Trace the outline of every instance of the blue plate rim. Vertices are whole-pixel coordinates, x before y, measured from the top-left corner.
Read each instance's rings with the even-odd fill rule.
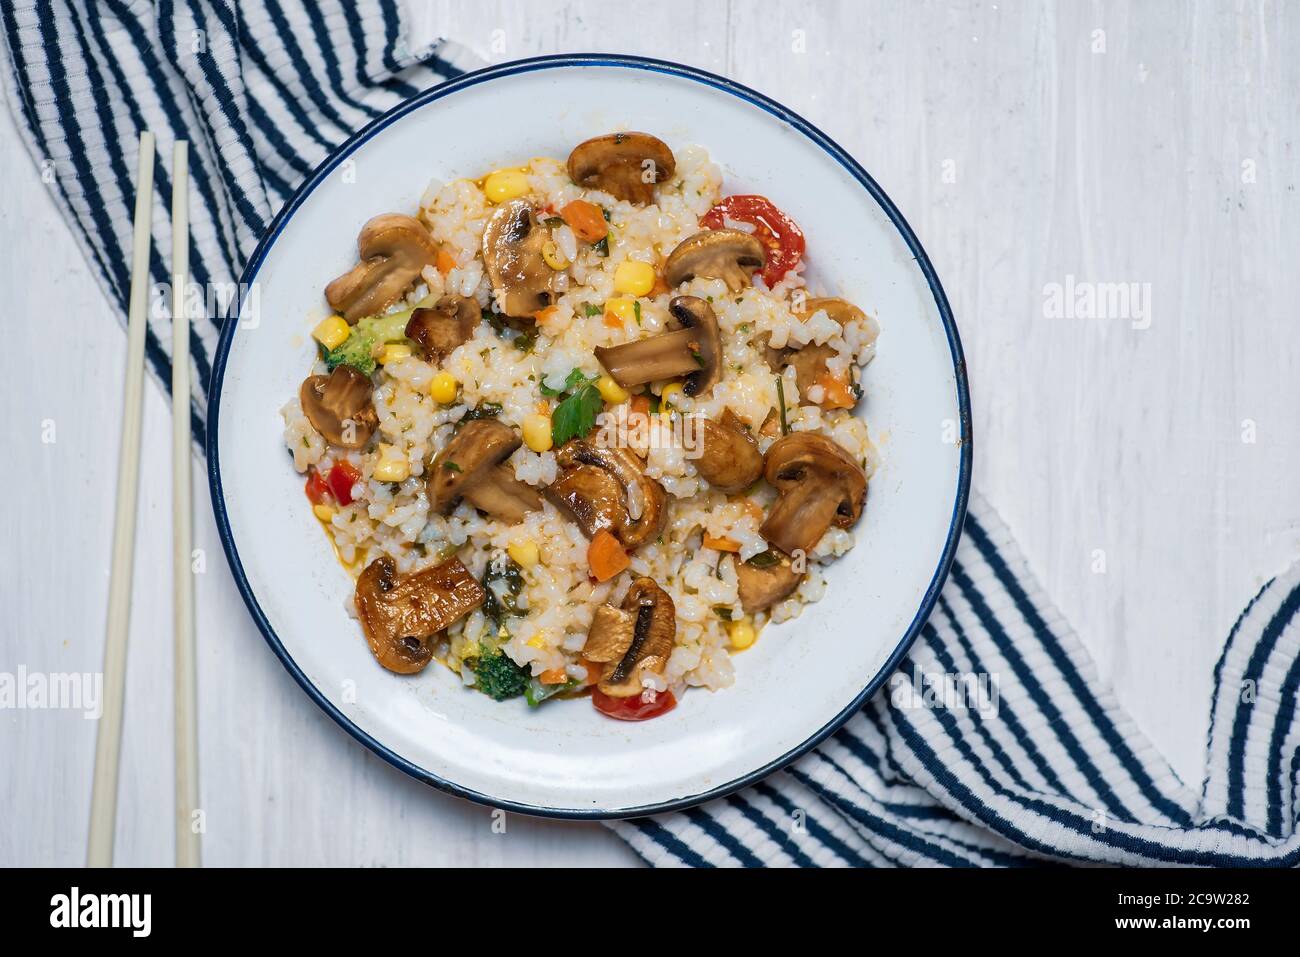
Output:
[[[865,688],[835,717],[799,745],[760,768],[708,791],[655,804],[623,809],[553,808],[495,798],[441,777],[400,756],[358,726],[321,693],[295,662],[266,618],[247,579],[230,528],[221,481],[218,442],[221,393],[229,351],[240,325],[242,310],[225,322],[213,361],[208,400],[207,456],[209,485],[214,515],[222,547],[241,596],[269,647],[310,699],[355,739],[397,769],[441,791],[486,806],[545,818],[575,820],[617,820],[680,810],[735,793],[792,763],[842,727],[883,684],[888,680],[930,616],[954,560],[967,509],[973,457],[969,392],[964,355],[952,310],[932,264],[906,219],[875,180],[842,148],[810,122],[765,95],[719,75],[666,60],[630,55],[588,53],[547,55],[512,61],[467,73],[411,97],[370,122],[334,149],[299,187],[269,224],[240,277],[240,290],[249,288],[275,241],[296,210],[338,164],[374,135],[409,113],[456,92],[491,80],[540,70],[570,67],[612,67],[661,73],[697,82],[734,96],[777,117],[817,144],[861,184],[888,216],[913,254],[929,285],[948,340],[956,384],[961,427],[958,488],[944,551],[916,614],[894,650]]]

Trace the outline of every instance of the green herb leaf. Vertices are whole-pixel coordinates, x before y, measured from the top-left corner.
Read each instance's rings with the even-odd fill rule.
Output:
[[[585,316],[589,318],[603,314],[603,307],[589,303],[585,303],[582,308]]]
[[[554,445],[559,446],[573,438],[585,436],[594,426],[596,419],[603,407],[603,401],[598,390],[589,382],[584,382],[579,388],[557,405],[552,415],[552,434]]]
[[[781,563],[781,559],[777,552],[771,549],[757,554],[748,559],[746,563],[756,568],[769,568]]]
[[[503,408],[501,403],[493,402],[483,402],[477,406],[468,410],[464,415],[460,421],[471,421],[479,419],[494,418],[500,415]]]
[[[482,582],[486,596],[482,607],[484,613],[499,629],[504,627],[504,620],[507,616],[514,617],[523,617],[526,613],[518,608],[517,599],[523,588],[524,582],[521,567],[506,554],[499,554],[489,561]]]
[[[460,465],[453,461],[449,460],[444,462],[442,467],[446,470],[459,473],[463,471]]]
[[[608,257],[609,253],[609,237],[607,235],[592,245],[597,254],[603,257]]]
[[[787,412],[784,389],[783,377],[777,375],[776,380],[776,384],[779,402],[780,423],[783,435],[789,435],[790,431],[787,419]]]
[[[634,301],[634,315],[636,323],[638,327],[642,326],[642,311],[639,299]]]
[[[554,217],[549,217],[542,220],[543,224],[551,228],[557,228],[560,226],[564,225],[564,221],[562,217],[558,216],[552,216]]]
[[[714,613],[721,619],[729,622],[733,620],[733,616],[731,608],[728,606],[719,605],[721,606],[714,606],[713,609]]]
[[[534,331],[521,332],[515,339],[514,342],[515,347],[526,355],[532,352],[538,340],[538,332]]]

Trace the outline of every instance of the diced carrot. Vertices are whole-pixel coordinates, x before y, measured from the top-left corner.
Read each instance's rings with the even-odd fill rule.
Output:
[[[632,397],[630,401],[630,407],[632,412],[642,415],[649,415],[651,407],[649,397],[644,394],[637,394]]]
[[[706,533],[703,537],[703,546],[721,552],[740,552],[740,543],[726,536],[714,537]]]
[[[443,249],[439,249],[436,258],[436,267],[441,274],[446,275],[458,265],[455,257]]]
[[[611,311],[607,310],[603,316],[603,324],[608,327],[620,329],[624,328],[624,322],[618,315]]]
[[[562,667],[556,667],[543,671],[538,677],[542,684],[560,684],[565,682],[569,679],[566,670]]]
[[[844,378],[836,376],[829,372],[823,372],[815,382],[823,388],[824,396],[820,404],[823,408],[834,409],[848,409],[854,406],[855,400]]]
[[[584,684],[591,685],[596,684],[605,667],[602,663],[595,662],[585,658],[581,658],[580,663],[587,671],[587,678]]]
[[[588,550],[588,561],[591,575],[601,582],[607,581],[629,567],[630,560],[622,545],[612,533],[602,528],[591,540]]]
[[[585,242],[596,243],[608,234],[608,225],[599,207],[585,200],[574,200],[560,210],[560,216],[573,230],[577,237]]]
[[[760,521],[764,518],[764,513],[762,507],[752,499],[746,497],[744,504],[746,511],[756,519]]]
[[[543,325],[555,318],[559,310],[557,306],[549,306],[532,314],[534,321]]]

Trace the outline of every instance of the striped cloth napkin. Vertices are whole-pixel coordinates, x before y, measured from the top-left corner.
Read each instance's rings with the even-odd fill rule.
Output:
[[[817,750],[747,791],[686,811],[610,825],[649,863],[657,865],[1013,865],[1061,862],[1293,866],[1300,862],[1297,693],[1300,678],[1300,567],[1269,582],[1241,614],[1216,669],[1205,782],[1199,792],[1181,782],[1103,687],[1077,638],[1037,587],[1003,524],[988,505],[975,495],[953,572],[930,621],[889,685]],[[156,0],[7,0],[0,7],[7,58],[6,89],[30,150],[110,299],[126,312],[136,142],[141,128],[160,135],[151,278],[162,285],[169,275],[170,138],[191,141],[191,270],[201,285],[233,284],[265,225],[303,177],[353,130],[409,95],[475,65],[473,56],[445,40],[411,51],[398,0]],[[210,356],[226,313],[218,308],[192,332],[195,430],[202,440]],[[150,371],[165,389],[170,381],[168,317],[151,317],[146,350]],[[938,694],[949,675],[984,678],[983,697]]]

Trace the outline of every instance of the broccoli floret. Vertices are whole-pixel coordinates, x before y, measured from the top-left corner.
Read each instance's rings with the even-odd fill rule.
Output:
[[[473,668],[476,678],[476,688],[496,700],[500,701],[519,696],[527,689],[529,680],[528,673],[500,650],[494,650],[485,653],[473,661]]]
[[[327,368],[331,371],[340,364],[347,364],[366,374],[375,372],[376,362],[374,355],[375,347],[384,343],[398,341],[404,338],[406,326],[412,314],[412,309],[395,313],[364,318],[358,321],[345,341],[327,353],[325,359]]]

